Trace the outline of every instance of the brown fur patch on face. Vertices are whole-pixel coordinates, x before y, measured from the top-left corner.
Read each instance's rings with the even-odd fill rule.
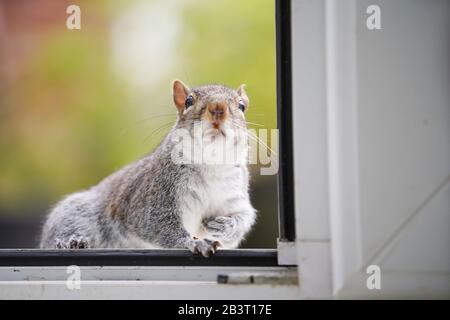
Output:
[[[224,102],[215,102],[211,103],[208,103],[205,113],[205,117],[208,121],[212,123],[213,127],[217,129],[221,123],[223,123],[228,117],[228,107],[226,103]]]

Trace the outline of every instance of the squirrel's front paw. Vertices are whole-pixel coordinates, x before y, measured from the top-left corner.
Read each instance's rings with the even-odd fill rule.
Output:
[[[236,229],[236,220],[232,217],[222,216],[218,216],[213,219],[209,220],[203,222],[205,229],[210,233],[213,238],[228,239],[232,239]]]
[[[205,257],[209,257],[210,255],[215,253],[217,249],[221,245],[219,241],[214,241],[207,239],[194,239],[189,246],[190,251],[195,254],[201,254]]]
[[[55,248],[58,249],[84,249],[89,248],[89,243],[88,238],[81,236],[77,236],[73,235],[68,238],[69,239],[62,240],[58,238],[55,239]]]

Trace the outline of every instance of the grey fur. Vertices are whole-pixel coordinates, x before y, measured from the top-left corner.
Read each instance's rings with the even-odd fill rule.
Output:
[[[249,201],[248,186],[249,177],[246,165],[175,164],[171,158],[171,152],[174,145],[172,135],[175,129],[185,128],[192,134],[194,124],[202,121],[208,103],[219,101],[227,103],[232,128],[247,128],[243,113],[237,108],[242,93],[220,85],[207,85],[189,91],[195,98],[195,103],[190,111],[179,109],[177,123],[154,152],[112,174],[90,189],[67,196],[54,207],[47,219],[42,232],[41,248],[149,248],[153,247],[168,248],[187,248],[194,252],[207,256],[215,252],[219,245],[228,248],[237,247],[254,223],[256,214]],[[196,239],[194,234],[189,234],[188,227],[194,231],[197,221],[199,230],[203,230],[208,237]],[[194,221],[189,227],[184,221]],[[248,141],[242,141],[247,148]]]

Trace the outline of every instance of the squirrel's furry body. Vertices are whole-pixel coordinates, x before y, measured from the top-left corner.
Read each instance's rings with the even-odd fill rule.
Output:
[[[173,132],[177,129],[186,127],[192,135],[193,125],[203,118],[205,105],[210,105],[211,101],[216,101],[218,96],[236,99],[236,91],[217,85],[213,95],[206,86],[190,92],[196,93],[197,105],[189,110],[180,110],[179,119],[171,131],[153,153],[119,170],[88,190],[69,195],[54,207],[44,226],[41,244],[41,248],[188,248],[192,251],[207,255],[214,252],[219,241],[222,248],[236,248],[255,222],[255,211],[250,203],[248,188],[249,175],[245,160],[235,164],[181,164],[173,162],[172,153],[174,146]],[[248,143],[246,139],[236,140],[232,147],[247,151]],[[229,117],[242,124],[242,119],[237,117],[236,109]],[[220,136],[212,139],[210,143],[218,143]],[[242,152],[240,157],[247,157],[246,152]]]

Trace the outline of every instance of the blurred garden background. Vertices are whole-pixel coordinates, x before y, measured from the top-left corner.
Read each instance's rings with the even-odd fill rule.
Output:
[[[113,1],[101,0],[68,1],[62,0],[0,0],[0,247],[31,247],[36,246],[44,216],[52,205],[66,194],[89,187],[124,165],[152,151],[169,129],[157,129],[175,120],[175,110],[171,96],[171,81],[177,77],[192,86],[208,83],[221,83],[236,88],[244,82],[251,101],[247,120],[263,125],[254,128],[276,128],[275,37],[274,0],[117,0]],[[258,165],[253,165],[251,187],[254,206],[259,210],[259,221],[243,247],[255,248],[275,247],[277,234],[277,199],[276,176],[260,176]],[[81,30],[66,29],[66,7],[75,3],[81,7]]]

